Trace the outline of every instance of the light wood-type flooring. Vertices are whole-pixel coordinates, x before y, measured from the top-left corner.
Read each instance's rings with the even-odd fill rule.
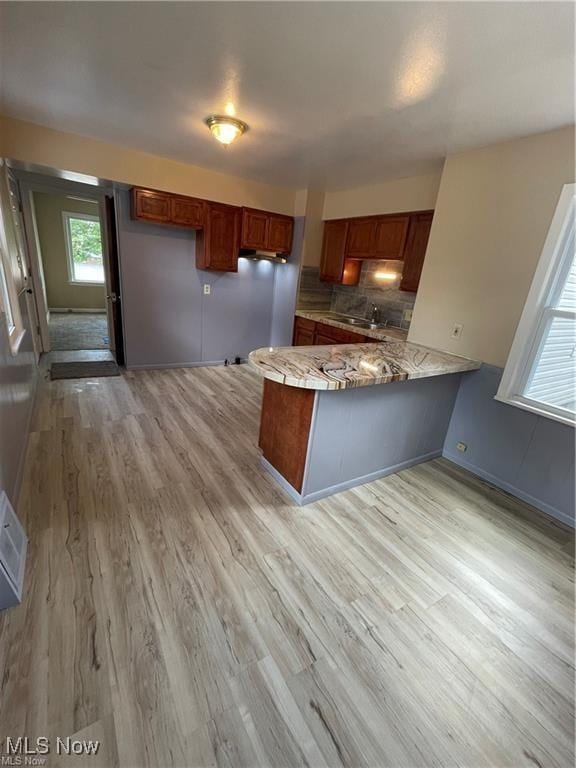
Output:
[[[43,735],[100,739],[98,756],[65,762],[52,755],[47,765],[276,767],[285,766],[432,766],[566,768],[573,765],[573,565],[571,532],[445,461],[433,461],[300,509],[294,505],[260,467],[257,443],[261,382],[246,366],[128,373],[120,378],[43,383],[37,402],[19,508],[30,537],[24,602],[0,617],[0,735]]]

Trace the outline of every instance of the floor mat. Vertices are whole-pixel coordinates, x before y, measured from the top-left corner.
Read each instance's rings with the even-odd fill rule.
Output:
[[[49,329],[51,349],[60,350],[105,349],[109,347],[107,320],[106,313],[60,313],[52,312],[50,316]]]
[[[56,362],[51,364],[50,373],[51,380],[64,379],[85,378],[89,378],[111,376],[120,376],[120,370],[116,362],[112,361],[97,361]]]

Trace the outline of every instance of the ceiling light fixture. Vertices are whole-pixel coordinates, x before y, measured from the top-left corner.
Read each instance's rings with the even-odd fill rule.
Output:
[[[230,116],[210,115],[205,121],[213,136],[221,143],[226,146],[232,143],[248,129],[247,124],[237,119]]]

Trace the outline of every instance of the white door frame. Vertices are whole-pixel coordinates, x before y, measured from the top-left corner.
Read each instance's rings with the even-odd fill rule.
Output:
[[[39,332],[43,352],[50,352],[49,315],[41,249],[38,235],[33,195],[34,191],[60,195],[70,195],[98,203],[101,223],[105,280],[106,312],[111,351],[114,352],[115,342],[110,296],[110,271],[108,239],[106,233],[106,221],[105,196],[112,193],[112,187],[99,187],[74,181],[22,171],[13,170],[13,174],[18,180],[20,188],[24,222],[29,248],[30,270],[37,310]]]

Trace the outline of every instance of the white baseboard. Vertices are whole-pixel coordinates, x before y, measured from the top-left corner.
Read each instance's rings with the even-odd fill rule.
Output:
[[[439,450],[418,456],[400,463],[328,487],[308,494],[301,494],[293,488],[271,463],[262,456],[261,460],[262,466],[269,472],[283,489],[301,506],[317,501],[321,499],[379,479],[424,462],[440,457],[443,453]]]
[[[17,471],[14,486],[12,502],[14,508],[17,509],[19,497],[23,479],[31,431],[32,419],[35,409],[39,387],[41,386],[40,371],[36,364],[34,367],[34,387],[29,410],[26,421],[26,432],[24,445],[21,454],[19,458]]]
[[[226,360],[222,359],[223,360],[207,361],[183,362],[179,362],[155,364],[126,364],[126,370],[159,370],[185,368],[217,366],[224,366]],[[247,358],[241,358],[241,364],[245,364],[247,362]],[[228,367],[234,367],[235,363],[231,363]]]
[[[47,310],[51,313],[60,314],[89,313],[87,314],[106,314],[106,308],[75,308],[57,307],[55,308],[51,307]]]
[[[551,517],[573,528],[575,527],[575,520],[569,515],[539,499],[506,482],[471,463],[464,460],[461,457],[444,450],[442,454],[444,458],[476,475],[487,482],[534,507]]]

